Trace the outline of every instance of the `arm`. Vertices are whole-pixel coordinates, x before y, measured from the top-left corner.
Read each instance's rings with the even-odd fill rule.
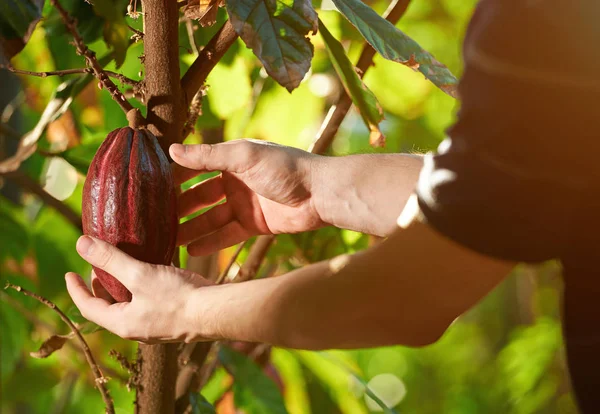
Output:
[[[394,227],[394,221],[413,189],[422,163],[421,157],[408,155],[361,155],[342,157],[327,157],[314,155],[298,149],[251,140],[238,140],[214,145],[172,145],[171,154],[176,163],[173,168],[177,185],[203,172],[210,171],[222,171],[221,175],[198,184],[180,197],[180,216],[184,217],[200,209],[213,206],[210,210],[180,226],[178,241],[180,245],[187,245],[191,255],[206,255],[260,234],[294,233],[316,229],[325,225],[332,225],[382,236],[388,235]],[[214,206],[225,199],[225,203]]]
[[[383,237],[391,234],[396,226],[396,219],[413,191],[423,164],[422,156],[407,154],[374,154],[372,155],[356,155],[341,157],[321,157],[320,162],[316,163],[315,198],[315,205],[318,213],[323,221],[334,226]]]
[[[197,290],[192,304],[193,326],[200,329],[194,338],[213,337],[270,343],[275,345],[303,349],[353,348],[394,345],[422,346],[435,342],[455,319],[475,304],[495,287],[508,273],[515,264],[491,259],[468,250],[445,238],[422,224],[414,224],[405,230],[397,229],[389,239],[363,253],[314,264],[279,277]]]
[[[265,342],[282,346],[305,349],[352,348],[398,344],[417,346],[433,343],[454,319],[486,295],[510,270],[513,264],[488,258],[461,247],[422,224],[414,223],[404,229],[396,229],[389,239],[362,253],[312,265],[279,277],[221,286],[208,286],[206,281],[193,273],[171,267],[147,265],[131,258],[109,244],[83,237],[78,244],[78,250],[87,261],[117,277],[134,295],[131,303],[111,304],[103,299],[95,298],[75,274],[67,274],[67,286],[73,299],[85,317],[126,338],[149,342],[182,341],[198,341],[208,339],[226,339]],[[91,251],[80,246],[90,241],[93,246]]]

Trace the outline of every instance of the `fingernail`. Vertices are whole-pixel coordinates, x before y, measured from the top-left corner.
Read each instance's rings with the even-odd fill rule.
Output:
[[[170,148],[172,156],[173,155],[179,157],[184,157],[187,149],[187,146],[180,144],[172,144]]]
[[[91,237],[85,236],[83,236],[78,239],[76,246],[77,251],[81,254],[81,255],[86,256],[90,255],[93,249],[94,241]]]

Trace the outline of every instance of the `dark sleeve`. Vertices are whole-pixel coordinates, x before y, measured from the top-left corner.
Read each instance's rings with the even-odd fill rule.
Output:
[[[599,9],[600,2],[588,1],[561,2],[553,0],[541,2],[483,0],[478,6],[469,27],[464,45],[465,71],[459,87],[461,106],[457,121],[436,153],[427,155],[417,188],[423,220],[450,238],[481,253],[509,260],[536,262],[560,256],[582,216],[589,213],[584,209],[590,194],[599,194],[600,172],[597,159],[600,148],[600,128],[596,127],[600,109],[600,49],[596,46],[600,40],[600,28],[588,14]]]

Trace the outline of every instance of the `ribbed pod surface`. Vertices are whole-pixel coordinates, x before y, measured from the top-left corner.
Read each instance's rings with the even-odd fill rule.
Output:
[[[83,191],[82,219],[84,234],[101,239],[117,247],[136,259],[153,264],[170,264],[175,248],[178,221],[177,212],[177,199],[170,165],[155,136],[145,129],[134,129],[127,127],[111,131],[97,152],[90,166]],[[130,301],[132,297],[130,292],[117,280],[103,270],[93,267],[104,288],[119,302]]]

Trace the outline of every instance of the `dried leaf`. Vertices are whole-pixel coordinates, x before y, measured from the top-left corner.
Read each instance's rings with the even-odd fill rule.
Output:
[[[248,0],[246,1],[231,1],[226,3],[229,16],[234,28],[241,38],[260,60],[269,75],[290,92],[299,85],[310,68],[313,54],[313,46],[308,38],[309,32],[316,33],[318,28],[318,18],[310,0]]]
[[[43,342],[38,351],[30,352],[31,357],[40,359],[49,357],[51,355],[56,351],[60,350],[67,341],[75,335],[71,333],[67,335],[53,335],[45,341]]]
[[[218,8],[224,6],[225,4],[224,0],[190,0],[183,10],[185,17],[199,21],[202,27],[213,26],[216,22]]]
[[[408,60],[400,62],[401,63],[406,66],[416,71],[419,69],[420,65],[417,61],[414,53],[412,54],[411,54]]]
[[[384,134],[382,132],[377,125],[371,125],[370,127],[369,142],[371,146],[376,147],[384,147],[386,142]]]

